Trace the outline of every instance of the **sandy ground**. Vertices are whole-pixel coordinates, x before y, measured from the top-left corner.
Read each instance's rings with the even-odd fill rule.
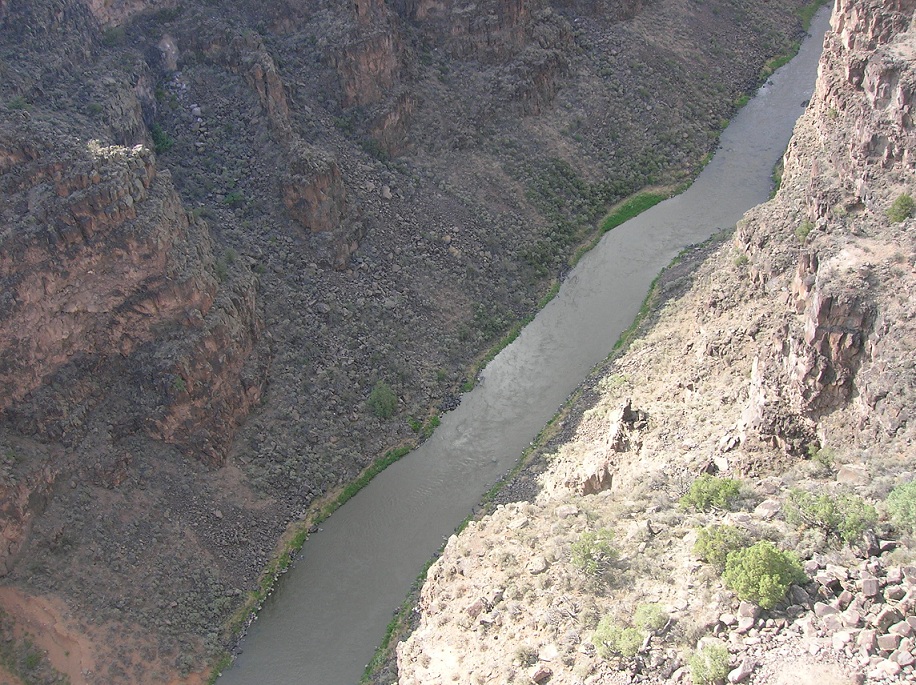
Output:
[[[3,586],[0,590],[0,608],[14,618],[18,639],[28,633],[32,641],[43,650],[54,668],[69,677],[72,685],[88,685],[87,675],[96,669],[89,637],[77,629],[68,617],[69,611],[59,599],[48,597],[26,596],[15,588]]]
[[[99,652],[98,645],[104,645],[109,650],[115,650],[119,646],[111,641],[112,631],[103,628],[91,629],[79,624],[65,604],[58,598],[51,596],[30,596],[13,587],[1,587],[0,592],[0,609],[12,616],[15,622],[17,639],[27,638],[44,652],[53,668],[68,677],[71,685],[97,685],[107,680],[96,668],[105,659]],[[191,673],[186,677],[174,676],[167,680],[167,685],[204,685],[209,673]],[[0,685],[21,685],[21,680],[0,666]],[[134,645],[137,639],[133,636],[125,633],[125,644]],[[164,681],[154,677],[159,684]],[[133,653],[140,654],[136,648]]]

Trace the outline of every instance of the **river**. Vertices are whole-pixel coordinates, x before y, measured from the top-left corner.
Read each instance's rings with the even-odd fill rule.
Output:
[[[775,73],[723,132],[716,155],[688,190],[612,230],[569,274],[558,294],[504,351],[487,366],[476,389],[464,396],[459,407],[445,416],[431,439],[383,472],[330,518],[307,541],[298,560],[265,605],[243,644],[243,652],[219,681],[220,685],[355,685],[382,638],[393,611],[400,605],[420,570],[495,481],[506,472],[594,365],[607,356],[618,337],[633,321],[653,279],[682,249],[736,223],[746,210],[768,199],[772,170],[787,145],[795,122],[812,92],[830,10],[823,8],[817,15],[797,57]]]

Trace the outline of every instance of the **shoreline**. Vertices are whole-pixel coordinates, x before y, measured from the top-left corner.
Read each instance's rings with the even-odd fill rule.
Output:
[[[570,419],[588,409],[596,399],[588,394],[606,373],[615,360],[625,353],[631,344],[651,327],[654,317],[667,302],[686,288],[685,280],[733,234],[733,230],[718,232],[702,243],[684,248],[655,278],[632,324],[619,337],[609,355],[594,366],[521,455],[513,468],[481,497],[475,508],[455,529],[455,534],[459,534],[472,522],[491,514],[498,505],[511,501],[527,501],[527,495],[543,461],[546,452],[567,439],[565,428]],[[377,650],[360,681],[360,685],[383,685],[381,670],[396,660],[395,650],[397,643],[408,637],[415,627],[417,601],[429,568],[442,555],[447,539],[431,558],[412,585],[411,590],[386,630],[385,638]],[[520,497],[515,496],[514,490],[521,490]],[[508,492],[510,497],[499,497]]]
[[[324,521],[386,468],[413,450],[432,434],[426,429],[437,416],[431,408],[417,439],[390,448],[368,466],[353,480],[313,502],[303,518],[290,524],[279,539],[273,556],[258,579],[258,590],[252,592],[250,601],[236,612],[227,624],[221,627],[231,647],[210,663],[208,683],[215,683],[224,670],[230,667],[237,649],[267,599],[290,567],[310,534]],[[689,179],[675,186],[648,185],[610,207],[570,253],[563,273],[554,279],[531,313],[509,326],[508,330],[468,366],[464,383],[454,389],[460,395],[473,389],[478,376],[490,361],[516,339],[526,325],[556,296],[567,272],[588,252],[595,247],[605,233],[663,201],[688,189],[714,154],[723,126],[717,133],[714,146],[698,167],[689,171]],[[518,459],[515,466],[486,493],[481,497],[473,512],[455,529],[458,533],[471,521],[485,514],[487,507],[496,502],[495,496],[535,462],[537,456],[554,436],[549,430],[580,402],[583,389],[591,381],[636,338],[659,303],[655,299],[666,275],[685,260],[684,256],[699,250],[705,259],[716,246],[732,229],[718,233],[699,245],[687,247],[658,274],[631,326],[621,334],[611,353],[586,376]],[[770,74],[796,56],[803,34],[785,53],[773,57],[761,67],[760,78],[747,98],[741,98],[734,103],[732,119],[765,83]],[[408,595],[386,632],[385,639],[367,669],[374,663],[394,634],[395,626],[403,612],[415,604]],[[811,17],[826,1],[817,0],[806,7],[813,8],[809,16],[798,10],[803,32],[807,32]],[[429,560],[415,582],[411,594],[418,592],[427,571],[441,553],[441,548]],[[369,682],[368,670],[360,682]],[[694,269],[703,260],[690,262]]]

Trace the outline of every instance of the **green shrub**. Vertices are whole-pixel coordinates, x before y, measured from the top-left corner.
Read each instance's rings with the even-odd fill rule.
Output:
[[[606,615],[599,623],[592,638],[593,643],[598,653],[602,658],[607,659],[616,656],[631,658],[637,654],[644,640],[644,634],[635,628],[619,626],[611,615]]]
[[[668,621],[668,613],[658,604],[652,603],[650,604],[641,604],[637,607],[633,618],[633,622],[637,628],[654,633],[664,628]]]
[[[224,197],[223,203],[227,205],[234,208],[239,206],[245,203],[245,198],[240,192],[236,191],[232,191]]]
[[[711,644],[705,646],[691,656],[688,662],[692,681],[696,685],[718,685],[725,682],[729,671],[729,654],[727,648],[718,644]]]
[[[703,474],[693,481],[687,493],[680,498],[679,504],[683,509],[692,508],[702,513],[713,509],[730,509],[740,494],[740,482],[734,479],[719,477]]]
[[[795,234],[797,238],[801,243],[805,242],[808,236],[813,229],[815,225],[809,220],[805,220],[795,229]]]
[[[113,47],[124,42],[125,34],[125,29],[122,27],[109,27],[103,31],[102,42],[106,47]]]
[[[9,109],[16,110],[30,110],[31,106],[29,104],[22,96],[16,96],[9,101],[8,105]]]
[[[157,154],[165,152],[172,148],[174,144],[174,140],[164,131],[158,123],[154,123],[150,128],[150,134],[154,145],[154,149]]]
[[[725,569],[728,553],[748,545],[748,537],[742,530],[730,525],[710,525],[698,530],[698,535],[692,551],[699,559],[704,560],[721,572]]]
[[[815,444],[808,445],[808,455],[813,465],[815,471],[814,476],[820,475],[825,477],[832,474],[835,469],[835,450],[830,447],[819,447]]]
[[[790,491],[785,510],[786,521],[800,528],[806,527],[820,529],[829,537],[839,538],[848,543],[855,541],[868,529],[872,528],[877,518],[877,513],[874,507],[868,504],[861,497],[845,494],[835,496],[828,494],[815,495],[795,489]]]
[[[773,189],[771,193],[771,199],[777,193],[781,186],[784,169],[784,159],[782,157],[775,165],[772,173]]]
[[[791,584],[804,582],[807,578],[797,558],[793,553],[779,551],[770,541],[761,541],[750,547],[733,551],[728,554],[723,579],[727,587],[734,590],[740,599],[750,601],[765,609],[770,609],[782,600]]]
[[[887,211],[887,216],[891,223],[898,223],[910,218],[913,214],[916,205],[911,195],[907,193],[903,193],[895,199]]]
[[[379,380],[374,386],[367,401],[370,409],[377,417],[384,419],[391,417],[395,412],[397,408],[398,400],[397,396],[391,387],[383,381]]]
[[[226,259],[221,258],[216,261],[214,268],[214,272],[220,283],[224,283],[228,279],[229,273],[228,265],[225,260]]]
[[[597,531],[588,531],[582,534],[579,540],[571,546],[571,563],[579,572],[592,577],[597,577],[606,573],[617,559],[619,555],[616,549],[612,546],[613,532],[607,529],[601,529]]]
[[[440,425],[441,421],[439,416],[434,415],[428,419],[423,427],[422,431],[424,438],[430,438],[435,430]]]
[[[888,512],[895,524],[911,532],[916,531],[916,481],[911,481],[894,488],[889,494],[886,501]]]

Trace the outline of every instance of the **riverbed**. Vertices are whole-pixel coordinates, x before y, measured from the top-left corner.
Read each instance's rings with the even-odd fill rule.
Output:
[[[817,14],[797,56],[773,75],[723,132],[717,153],[690,188],[609,232],[572,270],[557,295],[504,351],[485,368],[475,389],[464,396],[459,407],[446,415],[430,440],[379,475],[308,538],[299,559],[264,606],[242,646],[243,652],[219,681],[220,685],[355,685],[417,574],[493,483],[515,463],[520,454],[593,367],[608,355],[618,337],[632,323],[655,275],[683,249],[735,224],[746,210],[766,200],[771,188],[771,171],[788,143],[794,125],[812,92],[830,10],[824,8]]]

